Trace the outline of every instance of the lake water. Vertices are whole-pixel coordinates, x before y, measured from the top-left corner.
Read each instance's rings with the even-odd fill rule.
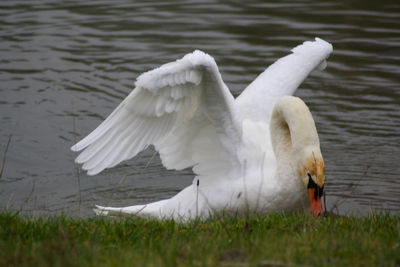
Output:
[[[144,151],[139,157],[91,178],[79,171],[73,161],[75,155],[69,149],[73,143],[85,136],[101,122],[133,88],[134,81],[140,73],[181,57],[195,49],[206,51],[216,59],[225,82],[236,96],[273,61],[289,53],[292,47],[318,36],[332,43],[335,48],[325,71],[312,73],[295,94],[308,104],[316,121],[326,165],[327,179],[326,189],[328,208],[343,213],[366,213],[372,210],[400,213],[400,2],[381,0],[378,5],[372,1],[283,1],[267,4],[262,1],[176,1],[166,2],[144,1],[0,1],[0,157],[3,161],[8,140],[11,135],[0,185],[0,210],[8,209],[35,216],[65,213],[75,216],[92,216],[92,205],[128,205],[148,202],[172,196],[192,181],[191,170],[178,172],[165,170],[151,150]]]

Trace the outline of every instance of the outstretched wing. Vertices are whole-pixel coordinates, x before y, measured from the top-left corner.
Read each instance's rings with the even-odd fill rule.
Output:
[[[224,164],[235,165],[235,148],[240,139],[240,127],[239,120],[234,107],[234,99],[223,81],[213,58],[197,49],[194,53],[188,54],[181,59],[161,66],[138,77],[135,88],[109,116],[106,120],[102,123],[90,134],[70,149],[83,152],[76,159],[77,163],[83,164],[83,169],[88,171],[88,175],[94,175],[123,161],[131,158],[151,144],[159,151],[164,166],[170,169],[181,169],[196,165],[194,170],[198,175],[209,173],[213,167],[221,169]],[[212,161],[224,158],[217,166]]]
[[[236,100],[238,107],[243,114],[243,118],[247,118],[256,121],[269,121],[275,102],[284,95],[292,95],[298,87],[313,70],[317,68],[322,69],[326,68],[326,61],[333,49],[331,44],[319,38],[315,38],[315,41],[307,41],[293,49],[291,54],[281,58],[271,65],[252,82],[242,93]]]

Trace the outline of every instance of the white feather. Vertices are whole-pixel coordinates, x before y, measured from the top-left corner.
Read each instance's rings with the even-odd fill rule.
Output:
[[[308,41],[292,49],[293,53],[281,58],[271,65],[252,82],[236,100],[237,105],[244,117],[249,118],[254,121],[262,121],[265,117],[270,118],[272,109],[276,101],[283,96],[288,95],[292,95],[298,87],[309,74],[328,58],[333,49],[331,44],[320,39],[316,38],[314,42]]]

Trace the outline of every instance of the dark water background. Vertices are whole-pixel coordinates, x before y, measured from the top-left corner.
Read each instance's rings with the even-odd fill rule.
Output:
[[[105,205],[127,205],[143,203],[172,196],[192,181],[191,171],[176,172],[163,169],[157,156],[146,166],[153,154],[151,150],[144,152],[137,158],[94,177],[90,177],[78,172],[73,162],[74,154],[68,149],[72,144],[86,135],[107,116],[131,90],[135,79],[140,73],[181,57],[195,49],[206,51],[216,59],[225,82],[236,95],[272,62],[288,53],[292,47],[318,36],[332,43],[335,48],[325,72],[315,72],[302,84],[296,95],[302,97],[312,110],[319,132],[327,170],[327,201],[330,208],[337,206],[340,212],[365,213],[370,210],[400,212],[400,3],[396,1],[281,1],[267,4],[260,1],[106,1],[0,1],[0,160],[4,157],[7,142],[12,135],[0,184],[0,209],[21,210],[24,214],[47,215],[65,213],[77,216],[92,216],[91,209],[95,203]]]

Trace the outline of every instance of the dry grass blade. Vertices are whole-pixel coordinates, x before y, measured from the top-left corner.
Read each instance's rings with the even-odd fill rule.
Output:
[[[353,195],[354,195],[356,189],[359,185],[362,180],[366,180],[364,179],[368,177],[367,176],[368,172],[372,165],[373,164],[368,164],[365,169],[363,173],[358,179],[356,183],[351,183],[348,187],[350,190],[351,188],[350,194]],[[347,199],[338,199],[333,205],[331,211],[332,211],[332,213],[335,208],[337,212],[339,215],[339,206],[344,203],[344,201]]]
[[[261,165],[260,176],[261,174],[261,180],[257,196],[256,206],[254,212],[255,213],[259,212],[258,211],[259,201],[261,194],[261,190],[263,186],[264,180],[264,169],[265,155],[265,151],[263,154]]]
[[[11,142],[12,136],[10,133],[8,140],[8,142],[7,142],[4,154],[2,161],[2,163],[0,171],[0,180],[2,177],[2,175],[5,167],[6,159],[7,154],[10,142]]]
[[[81,213],[81,208],[82,198],[81,189],[80,172],[80,168],[76,166],[75,165],[77,179],[78,191],[79,195],[78,212],[79,217]],[[72,124],[74,136],[73,134],[73,141],[75,145],[77,143],[76,136],[76,122],[74,114],[74,102],[71,102],[72,116]]]
[[[36,182],[37,181],[33,180],[32,187],[30,192],[28,196],[25,197],[23,202],[19,210],[19,212],[21,212],[25,206],[26,206],[33,195],[33,194],[35,190],[35,186]]]

